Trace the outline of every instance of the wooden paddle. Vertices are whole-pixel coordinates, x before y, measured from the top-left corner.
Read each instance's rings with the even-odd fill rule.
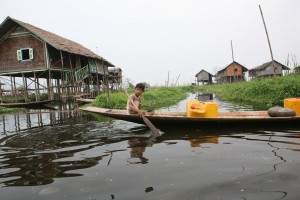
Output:
[[[153,133],[154,134],[158,136],[161,135],[158,129],[151,123],[149,119],[148,119],[142,114],[141,116],[144,122],[150,129]],[[137,109],[138,109],[132,100],[127,92],[126,88],[125,90],[124,88],[125,93],[127,94],[128,98],[133,106]]]

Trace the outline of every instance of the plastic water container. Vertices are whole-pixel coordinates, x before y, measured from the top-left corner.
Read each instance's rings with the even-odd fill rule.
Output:
[[[284,108],[289,108],[295,111],[296,112],[296,116],[300,116],[300,97],[296,97],[298,98],[292,98],[284,99]]]
[[[200,102],[197,100],[191,100],[187,102],[187,116],[190,117],[217,117],[218,115],[218,104],[215,102]]]

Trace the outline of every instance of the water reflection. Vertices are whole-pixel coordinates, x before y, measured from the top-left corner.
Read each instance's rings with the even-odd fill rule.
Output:
[[[262,129],[258,127],[208,127],[192,128],[176,126],[164,129],[164,135],[155,138],[147,127],[119,120],[91,115],[75,110],[63,110],[59,111],[47,110],[33,110],[26,113],[5,115],[1,116],[0,159],[0,183],[2,195],[10,194],[20,198],[20,194],[11,194],[10,189],[14,186],[38,186],[36,187],[17,187],[27,191],[27,195],[21,194],[30,199],[40,199],[42,193],[46,199],[62,199],[66,193],[72,194],[72,199],[197,199],[218,199],[218,197],[225,199],[275,199],[296,196],[299,186],[297,177],[300,157],[300,128],[281,127]],[[97,196],[90,198],[92,193]]]
[[[76,169],[91,167],[97,164],[101,160],[103,156],[107,156],[108,154],[99,155],[92,158],[68,159],[64,160],[64,158],[74,158],[77,153],[91,148],[97,144],[96,142],[86,141],[77,134],[83,132],[87,129],[81,124],[75,126],[77,127],[71,126],[59,127],[50,129],[46,126],[34,128],[24,129],[18,134],[7,137],[1,138],[1,152],[0,169],[8,171],[8,172],[0,175],[0,178],[8,179],[2,182],[5,186],[37,185],[48,184],[53,182],[56,177],[66,177],[79,176],[82,174],[66,172]]]
[[[213,94],[209,93],[198,93],[197,95],[197,99],[201,102],[207,101],[211,101],[215,98],[213,98]]]
[[[130,149],[130,159],[129,159],[126,161],[130,164],[147,164],[148,162],[148,158],[144,157],[143,153],[144,153],[147,147],[151,147],[154,143],[156,138],[153,135],[152,137],[146,138],[132,138],[128,139],[128,144]]]
[[[170,107],[160,109],[160,111],[186,111],[186,105],[189,100],[196,99],[203,102],[214,102],[218,103],[218,110],[219,112],[230,111],[242,111],[261,110],[265,110],[269,108],[262,106],[255,106],[244,104],[238,104],[229,102],[225,102],[220,99],[217,95],[209,93],[190,93],[187,98]]]

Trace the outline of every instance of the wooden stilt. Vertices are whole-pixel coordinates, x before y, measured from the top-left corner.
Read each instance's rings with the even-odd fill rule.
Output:
[[[1,78],[0,80],[0,102],[3,103],[2,92],[2,87]]]
[[[64,65],[62,51],[60,50],[61,65],[62,66],[61,79],[61,86],[62,84],[61,91],[62,95],[65,95],[65,76]]]

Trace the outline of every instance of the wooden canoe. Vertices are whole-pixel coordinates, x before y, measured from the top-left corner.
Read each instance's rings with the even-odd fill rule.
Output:
[[[75,100],[78,101],[76,102],[83,104],[91,103],[95,101],[95,99],[88,98],[90,99],[83,98],[79,98]]]
[[[0,103],[0,106],[5,107],[14,107],[29,108],[42,106],[49,103],[53,102],[55,100],[47,100],[43,101],[30,102],[24,103],[21,102],[17,103]]]
[[[269,125],[273,126],[282,125],[295,125],[300,127],[300,116],[292,117],[270,117],[267,111],[247,111],[225,112],[219,112],[217,117],[187,117],[186,112],[163,112],[155,111],[155,115],[145,115],[154,125],[159,126],[172,126],[195,125],[199,126],[204,125],[214,125],[212,126],[221,125],[225,125],[236,126],[245,124],[252,125]],[[113,118],[127,121],[142,124],[144,124],[143,120],[138,115],[132,114],[128,114],[126,110],[111,109],[101,108],[90,106],[85,107],[81,107],[78,109],[85,111]]]

